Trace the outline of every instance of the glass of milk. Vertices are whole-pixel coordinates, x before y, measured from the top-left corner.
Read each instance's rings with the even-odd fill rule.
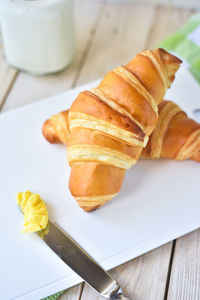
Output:
[[[15,68],[36,74],[44,74],[57,72],[63,69],[69,65],[73,57],[74,51],[74,39],[73,16],[73,0],[0,0],[0,15],[1,29],[4,47],[5,56],[9,64]]]

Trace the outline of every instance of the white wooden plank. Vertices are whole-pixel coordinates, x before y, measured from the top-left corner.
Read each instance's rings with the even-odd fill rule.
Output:
[[[180,7],[186,9],[196,9],[196,10],[198,9],[199,11],[200,7],[200,1],[198,0],[189,0],[191,1],[183,0],[171,0],[171,5],[174,7]],[[159,0],[161,1],[163,0]]]
[[[135,4],[135,3],[138,4],[138,3],[148,5],[156,5],[165,6],[178,7],[186,9],[200,9],[200,1],[198,0],[159,0],[107,0],[108,2],[113,3],[122,4],[122,5],[126,3]],[[95,0],[97,2],[100,0]],[[95,1],[94,0],[90,0],[93,1]]]
[[[14,82],[18,72],[13,68],[8,65],[4,57],[3,50],[2,42],[1,41],[0,48],[0,88],[0,110],[3,105],[5,99],[8,93]]]
[[[100,3],[94,3],[85,1],[75,0],[75,12],[76,46],[76,54],[72,64],[65,70],[63,72],[47,76],[34,76],[26,73],[20,72],[16,81],[13,87],[6,100],[6,102],[3,107],[3,111],[5,111],[27,104],[40,99],[63,91],[69,89],[72,85],[76,76],[79,71],[80,65],[82,65],[84,60],[85,54],[91,42],[91,38],[93,38],[95,28],[98,17],[101,12],[102,4]]]
[[[85,82],[93,80],[102,76],[113,68],[121,64],[125,64],[139,52],[145,48],[146,39],[153,19],[154,11],[154,7],[139,5],[141,4],[133,5],[128,4],[122,5],[117,5],[113,3],[108,3],[105,7],[95,36],[87,56],[86,61],[79,75],[77,82],[78,85],[85,83]]]
[[[148,48],[153,48],[157,46],[160,42],[169,36],[177,31],[180,27],[184,25],[187,20],[188,20],[192,13],[190,10],[186,10],[178,8],[169,7],[165,7],[159,6],[160,7],[156,7],[152,25],[149,34],[147,45]]]
[[[178,300],[176,299],[185,300],[200,300],[200,230],[197,230],[189,234],[178,239],[177,238],[172,269],[168,294],[168,300]]]
[[[167,244],[157,249],[139,257],[115,269],[110,272],[113,277],[118,281],[120,285],[123,289],[125,294],[132,299],[139,300],[163,300],[164,296],[169,260],[170,259],[171,243]],[[81,300],[90,300],[88,299],[97,300],[103,300],[103,298],[97,295],[89,286],[85,285],[83,291],[82,295]]]

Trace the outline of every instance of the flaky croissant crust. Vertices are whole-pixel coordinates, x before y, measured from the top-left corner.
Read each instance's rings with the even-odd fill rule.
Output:
[[[125,170],[129,168],[136,163],[148,141],[148,137],[154,129],[158,120],[158,105],[162,100],[167,88],[169,88],[174,79],[174,75],[180,65],[180,60],[162,49],[158,49],[150,51],[148,50],[139,54],[130,62],[125,66],[121,66],[108,73],[101,82],[98,87],[89,91],[82,92],[73,103],[71,107],[67,118],[69,122],[65,122],[65,130],[60,129],[54,118],[46,122],[43,128],[44,135],[52,142],[56,142],[60,141],[68,144],[68,161],[72,169],[70,177],[69,186],[72,194],[76,199],[81,207],[88,211],[92,210],[102,205],[118,193],[123,181]],[[64,122],[65,117],[63,112],[60,116],[60,123]],[[66,129],[69,130],[70,134],[66,133]],[[53,131],[58,134],[53,135]]]
[[[200,162],[200,124],[191,119],[187,117],[186,113],[180,109],[180,107],[171,101],[164,101],[158,106],[159,112],[159,120],[156,127],[154,131],[150,137],[147,145],[142,152],[141,157],[151,159],[161,158],[165,158],[177,160],[184,160],[189,159],[194,160]],[[69,133],[67,134],[65,139],[60,138],[60,131],[61,133],[63,128],[62,125],[63,123],[60,124],[60,130],[56,132],[56,127],[54,122],[60,123],[60,118],[61,114],[66,127],[68,123],[68,110],[53,116],[49,119],[43,124],[43,134],[46,139],[51,143],[62,143],[67,145],[69,140]]]

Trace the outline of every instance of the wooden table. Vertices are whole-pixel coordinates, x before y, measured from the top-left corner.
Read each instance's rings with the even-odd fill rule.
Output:
[[[0,60],[0,108],[2,112],[36,101],[40,99],[66,90],[102,76],[108,71],[117,65],[126,63],[138,52],[146,48],[153,48],[164,38],[176,31],[195,11],[177,8],[126,3],[117,3],[106,1],[88,1],[76,0],[75,6],[76,44],[77,50],[74,61],[69,68],[59,74],[42,77],[35,77],[15,70],[7,65],[2,56]],[[200,300],[200,229],[141,256],[111,271],[112,275],[117,279],[128,296],[136,300]],[[81,284],[66,291],[61,300],[101,300],[86,284]],[[1,44],[0,51],[3,52]]]

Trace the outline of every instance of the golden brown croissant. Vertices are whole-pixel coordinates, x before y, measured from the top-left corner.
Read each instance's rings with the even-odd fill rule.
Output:
[[[143,147],[145,147],[149,136],[156,126],[158,118],[158,105],[162,100],[166,91],[170,86],[175,77],[175,73],[179,67],[181,61],[177,58],[162,49],[157,49],[152,51],[147,50],[139,54],[130,62],[125,67],[121,66],[108,73],[96,89],[80,93],[70,108],[68,118],[69,123],[66,122],[65,129],[69,125],[70,135],[68,145],[68,160],[71,167],[71,172],[69,184],[70,191],[82,208],[87,211],[93,210],[112,198],[118,193],[121,187],[126,169],[130,168],[137,161],[141,154]],[[59,129],[59,124],[55,125],[55,116],[53,120],[47,121],[43,128],[43,133],[51,142],[58,141],[67,143],[68,134],[64,135]],[[61,116],[61,123],[66,119],[64,111]],[[50,127],[50,132],[46,129]],[[60,134],[52,134],[58,132]]]

